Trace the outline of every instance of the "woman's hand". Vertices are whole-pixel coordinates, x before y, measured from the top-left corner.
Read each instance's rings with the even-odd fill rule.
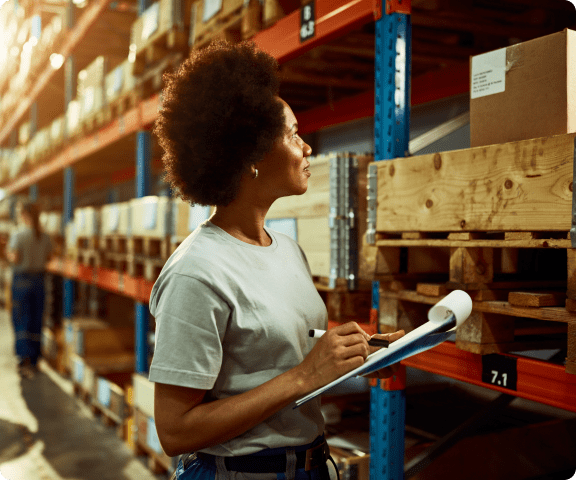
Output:
[[[374,378],[385,379],[391,377],[399,368],[401,364],[397,363],[379,370],[372,373],[366,376],[366,378]],[[376,339],[387,340],[391,343],[399,339],[405,335],[404,330],[400,330],[394,333],[384,334],[376,334],[370,337]],[[370,347],[372,353],[378,351],[381,347]]]
[[[330,329],[317,340],[313,348],[298,367],[301,385],[308,393],[327,384],[354,369],[363,365],[366,358],[371,352],[371,347],[367,344],[370,337],[356,322],[350,322]]]

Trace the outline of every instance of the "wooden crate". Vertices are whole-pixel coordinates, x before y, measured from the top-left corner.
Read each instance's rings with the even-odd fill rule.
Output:
[[[308,191],[302,195],[279,198],[271,207],[267,216],[267,226],[292,236],[300,245],[306,254],[313,276],[329,280],[330,287],[335,287],[338,279],[349,280],[345,273],[347,264],[342,252],[346,251],[349,256],[358,255],[357,268],[346,270],[357,279],[372,279],[372,272],[365,268],[372,265],[362,260],[369,256],[369,247],[363,243],[366,226],[366,175],[368,163],[372,160],[372,156],[361,156],[345,153],[340,153],[309,157],[311,177],[308,182]],[[347,196],[349,207],[344,206],[345,201],[339,188],[342,183],[337,165],[339,159],[343,159],[345,163],[350,162],[350,170],[345,172],[350,178]],[[339,227],[348,227],[350,236],[348,244]],[[351,210],[355,212],[354,219],[349,216]],[[334,241],[335,232],[337,236]]]
[[[377,199],[374,218],[376,253],[372,259],[376,279],[381,280],[383,288],[380,309],[380,324],[394,331],[410,318],[424,318],[428,307],[452,289],[466,290],[474,299],[474,310],[469,320],[458,331],[457,346],[468,351],[484,354],[559,345],[567,349],[566,371],[576,373],[576,256],[570,239],[574,153],[574,134],[570,134],[389,161],[375,164]]]

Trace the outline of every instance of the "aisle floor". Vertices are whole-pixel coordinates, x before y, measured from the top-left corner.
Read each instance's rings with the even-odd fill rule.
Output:
[[[21,379],[17,372],[17,363],[14,351],[14,334],[10,316],[4,309],[0,312],[0,480],[160,480],[168,477],[153,474],[145,466],[142,459],[136,458],[127,445],[116,434],[113,428],[106,426],[89,411],[72,393],[72,384],[53,371],[45,362],[41,361],[39,373],[32,379]]]

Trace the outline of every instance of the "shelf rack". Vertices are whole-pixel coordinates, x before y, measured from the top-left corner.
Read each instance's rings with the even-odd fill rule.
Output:
[[[347,33],[360,26],[374,22],[377,30],[377,48],[384,45],[383,37],[390,39],[387,47],[377,52],[375,58],[376,76],[373,90],[298,114],[301,133],[309,133],[327,126],[359,118],[375,116],[376,158],[382,160],[404,156],[408,149],[410,106],[469,91],[469,73],[467,64],[456,64],[439,72],[429,72],[414,79],[410,103],[410,50],[411,0],[316,0],[316,37],[303,43],[299,39],[299,11],[293,12],[253,38],[258,46],[274,55],[280,63],[296,58],[315,47]],[[75,179],[73,167],[83,161],[87,162],[99,152],[135,135],[145,144],[149,128],[156,118],[160,100],[159,95],[153,95],[94,133],[71,143],[62,151],[31,172],[14,181],[5,188],[13,195],[29,187],[32,195],[38,194],[37,185],[43,182],[52,187],[62,187],[65,199],[65,220],[71,220]],[[403,451],[393,450],[394,445],[403,444],[403,414],[405,403],[402,380],[372,388],[372,417],[374,421],[371,430],[372,457],[371,478],[394,479],[402,478]],[[137,371],[145,372],[146,342],[143,336],[147,328],[148,314],[146,305],[153,283],[108,269],[90,267],[65,260],[57,259],[48,263],[47,270],[68,279],[64,284],[65,316],[72,316],[73,280],[85,282],[134,299],[137,303]],[[576,377],[566,374],[560,367],[545,362],[505,355],[516,358],[518,366],[518,388],[515,395],[576,412]],[[511,391],[481,382],[481,357],[458,350],[449,342],[434,349],[404,361],[405,365],[507,393]],[[67,59],[85,37],[90,27],[109,5],[112,0],[95,0],[70,31],[60,52]],[[32,88],[0,131],[0,144],[5,141],[48,84],[55,72],[49,65],[35,81]],[[141,196],[147,192],[150,168],[144,166],[150,146],[141,148],[136,166],[120,166],[139,180]],[[54,178],[65,171],[65,182]],[[95,162],[85,168],[97,168]],[[386,29],[394,34],[387,38]],[[397,72],[403,73],[403,78],[398,79]],[[419,24],[427,24],[420,16]],[[373,307],[379,306],[376,298]],[[399,94],[402,101],[396,103]]]

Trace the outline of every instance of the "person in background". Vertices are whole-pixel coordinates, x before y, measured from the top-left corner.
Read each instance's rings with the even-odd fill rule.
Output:
[[[329,479],[328,454],[319,397],[295,409],[294,401],[363,364],[371,349],[368,344],[370,337],[355,321],[334,327],[317,340],[309,338],[309,329],[327,329],[327,310],[313,282],[306,255],[294,239],[265,227],[265,217],[272,203],[280,197],[304,194],[308,187],[311,147],[299,136],[297,120],[289,105],[280,97],[277,60],[248,42],[237,44],[222,42],[194,52],[174,74],[166,75],[163,101],[155,131],[164,152],[163,159],[168,181],[183,199],[198,205],[216,205],[215,213],[186,238],[166,263],[152,290],[149,308],[156,321],[155,351],[148,378],[155,383],[155,423],[162,447],[170,457],[184,454],[174,475],[180,480],[325,480]],[[386,378],[392,374],[397,365],[374,373],[377,378]],[[400,331],[380,337],[394,342],[404,334]]]
[[[12,318],[15,332],[16,354],[19,359],[19,370],[21,375],[26,378],[32,378],[37,370],[37,364],[40,354],[40,344],[45,295],[44,284],[44,272],[45,266],[51,255],[52,246],[50,237],[42,231],[39,221],[39,208],[33,203],[18,203],[16,210],[18,228],[12,233],[7,248],[7,258],[13,267],[12,294]]]

